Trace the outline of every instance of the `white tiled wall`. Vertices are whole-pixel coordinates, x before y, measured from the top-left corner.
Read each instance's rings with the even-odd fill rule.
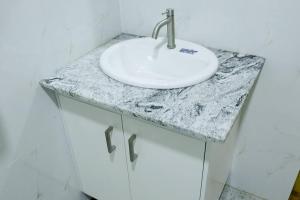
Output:
[[[56,105],[53,96],[47,93],[38,85],[38,81],[43,78],[52,75],[57,68],[70,62],[120,33],[120,25],[119,6],[117,0],[61,0],[30,0],[26,1],[18,0],[1,0],[0,5],[0,143],[0,199],[19,200],[47,199],[52,200],[73,200],[80,199],[79,191],[80,185],[63,130],[63,125]]]
[[[125,32],[146,35],[151,35],[154,25],[163,18],[160,13],[166,8],[170,7],[175,9],[176,25],[176,33],[178,38],[194,41],[213,47],[261,55],[265,57],[267,61],[250,102],[243,117],[238,147],[229,184],[241,189],[272,200],[283,200],[288,198],[294,179],[300,168],[300,104],[300,71],[299,56],[300,42],[299,38],[300,32],[300,2],[295,0],[254,0],[250,1],[232,0],[189,0],[185,1],[179,0],[120,0],[122,31]]]
[[[5,174],[1,180],[2,184],[0,191],[0,199],[18,200],[47,199],[51,200],[80,199],[80,182],[78,178],[76,169],[74,165],[64,132],[62,120],[52,93],[47,94],[43,89],[38,89],[35,97],[32,103],[32,108],[28,115],[22,132],[20,136],[16,151],[13,159],[2,172]]]

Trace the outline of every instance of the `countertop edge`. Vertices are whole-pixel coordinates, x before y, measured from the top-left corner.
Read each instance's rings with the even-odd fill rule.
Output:
[[[167,130],[179,133],[182,135],[195,139],[205,142],[223,143],[225,142],[227,137],[219,139],[205,136],[196,132],[191,131],[180,127],[181,126],[175,126],[170,124],[166,124],[158,120],[150,120],[145,117],[141,115],[138,115],[132,112],[124,110],[97,102],[92,99],[87,98],[74,95],[71,95],[67,92],[60,90],[45,83],[48,79],[43,79],[39,81],[40,86],[44,89],[47,89],[57,93],[58,94],[90,105],[95,106],[99,108],[104,109],[108,111],[113,112],[117,114],[124,115],[131,117],[135,119],[140,120],[158,127],[163,128]]]

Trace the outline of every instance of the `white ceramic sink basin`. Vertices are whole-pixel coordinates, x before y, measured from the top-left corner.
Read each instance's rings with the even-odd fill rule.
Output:
[[[116,44],[107,49],[102,55],[100,59],[100,65],[104,73],[112,78],[127,84],[146,88],[167,89],[184,87],[193,85],[209,79],[217,71],[218,65],[218,61],[214,53],[200,45],[181,40],[176,40],[176,49],[168,49],[164,38],[158,38],[157,40],[147,37],[124,41]]]

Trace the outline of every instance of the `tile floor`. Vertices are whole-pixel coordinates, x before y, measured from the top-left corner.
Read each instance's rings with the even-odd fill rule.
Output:
[[[254,195],[250,194],[246,192],[244,192],[234,188],[227,185],[226,185],[221,196],[219,200],[266,200],[261,198],[260,198]]]
[[[251,194],[239,190],[234,188],[227,185],[226,185],[221,196],[219,200],[265,200],[267,199],[263,199]],[[89,198],[85,196],[85,198],[81,200],[95,200],[97,199]]]

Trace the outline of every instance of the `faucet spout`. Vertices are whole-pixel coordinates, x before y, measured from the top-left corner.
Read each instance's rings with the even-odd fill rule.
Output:
[[[168,43],[167,47],[170,49],[174,49],[176,47],[175,42],[175,31],[174,14],[174,10],[172,9],[166,9],[168,10],[164,13],[162,13],[167,15],[167,18],[163,20],[156,24],[155,28],[154,29],[152,34],[152,38],[157,39],[160,30],[163,26],[167,25],[167,33]]]
[[[170,18],[167,18],[163,20],[159,22],[158,22],[154,28],[152,35],[152,38],[157,39],[158,37],[159,32],[162,27],[166,25],[170,22]]]

